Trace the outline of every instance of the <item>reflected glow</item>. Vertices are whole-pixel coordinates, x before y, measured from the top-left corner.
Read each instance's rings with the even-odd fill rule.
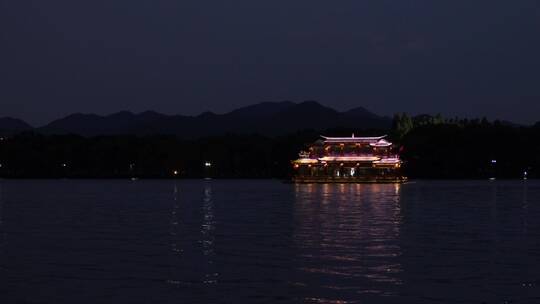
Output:
[[[171,212],[170,230],[171,244],[171,265],[179,265],[176,267],[171,268],[171,276],[167,281],[168,284],[179,287],[197,284],[205,285],[217,283],[218,272],[216,274],[214,263],[215,254],[214,245],[215,232],[214,209],[214,202],[212,196],[212,188],[211,183],[205,183],[202,195],[202,201],[196,203],[202,217],[194,218],[192,213],[189,212],[193,206],[187,206],[181,203],[179,198],[180,192],[178,185],[175,183],[173,190],[173,206]],[[183,203],[191,203],[187,201]]]
[[[528,217],[529,213],[528,189],[528,187],[527,182],[523,184],[522,201],[522,211],[521,215],[522,225],[522,231],[523,233],[527,233],[529,229]]]
[[[3,193],[2,184],[0,180],[0,257],[3,257],[6,245],[6,234],[4,226],[4,206]]]
[[[219,275],[215,270],[214,260],[215,258],[215,233],[214,204],[211,183],[205,182],[202,194],[202,200],[196,201],[197,211],[199,216],[195,216],[191,211],[193,210],[193,201],[188,200],[181,203],[179,186],[175,183],[173,190],[173,206],[171,212],[170,228],[171,264],[170,277],[166,282],[171,285],[176,287],[199,285],[216,284]]]
[[[173,206],[171,211],[170,230],[170,236],[174,237],[178,235],[178,230],[179,220],[178,215],[179,211],[178,192],[178,188],[177,184],[175,184],[173,190]],[[175,238],[172,239],[171,245],[171,249],[174,254],[177,254],[181,252],[181,250],[178,245]]]
[[[332,299],[324,296],[339,287],[355,294],[370,293],[382,295],[391,295],[389,285],[398,286],[402,284],[400,277],[402,267],[398,259],[402,255],[399,240],[401,221],[400,196],[401,184],[296,184],[295,189],[295,217],[297,225],[293,235],[294,244],[297,248],[299,262],[298,271],[305,280],[318,287],[311,290],[320,290],[320,294],[313,294],[310,299],[320,299],[320,303],[347,303],[347,299],[342,296]],[[336,284],[328,284],[329,280]]]
[[[2,185],[0,182],[0,233],[3,233],[3,199],[3,192]],[[1,242],[0,244],[1,246]]]
[[[218,274],[212,271],[212,266],[215,253],[214,250],[214,242],[215,238],[214,234],[215,230],[214,211],[212,195],[212,188],[210,183],[206,183],[204,190],[203,203],[202,207],[203,211],[203,223],[201,227],[202,241],[203,254],[206,258],[205,261],[205,265],[201,265],[204,267],[204,276],[203,283],[208,284],[213,284],[217,283],[217,278]]]

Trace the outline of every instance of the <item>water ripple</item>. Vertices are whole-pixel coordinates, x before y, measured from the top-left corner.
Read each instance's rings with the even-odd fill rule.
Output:
[[[291,185],[273,181],[69,181],[4,181],[0,183],[0,303],[373,303],[536,303],[540,297],[540,183],[531,180],[526,182],[436,182],[424,181],[402,185]]]

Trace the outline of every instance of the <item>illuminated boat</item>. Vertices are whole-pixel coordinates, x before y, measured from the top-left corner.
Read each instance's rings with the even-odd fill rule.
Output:
[[[356,137],[353,133],[352,137],[329,137],[323,136],[309,147],[307,151],[300,151],[298,159],[292,161],[294,172],[293,181],[299,183],[401,183],[408,179],[400,173],[402,162],[392,143],[387,140],[386,136],[372,137]]]

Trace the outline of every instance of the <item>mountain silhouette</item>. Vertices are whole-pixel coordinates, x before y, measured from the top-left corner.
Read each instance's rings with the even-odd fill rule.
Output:
[[[104,116],[93,114],[73,114],[57,120],[34,130],[37,132],[50,135],[55,134],[75,134],[85,136],[114,135],[149,135],[153,134],[174,135],[184,138],[192,138],[225,134],[229,133],[244,134],[252,134],[256,133],[271,136],[284,134],[306,129],[322,130],[341,127],[350,128],[379,128],[383,129],[391,127],[391,119],[377,115],[361,107],[355,108],[345,112],[340,112],[314,101],[307,101],[299,103],[285,101],[281,102],[264,102],[240,108],[224,114],[216,114],[208,111],[196,116],[174,115],[166,115],[151,111],[136,113],[124,111]]]
[[[25,122],[19,119],[8,117],[3,117],[5,118],[0,118],[0,135],[9,135],[19,133],[25,131],[31,130],[33,126],[31,126]]]

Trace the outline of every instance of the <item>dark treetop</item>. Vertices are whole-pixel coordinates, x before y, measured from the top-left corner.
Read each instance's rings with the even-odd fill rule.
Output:
[[[291,160],[298,158],[298,152],[305,149],[323,134],[331,136],[349,136],[353,133],[366,136],[389,134],[389,139],[398,145],[404,164],[405,174],[411,178],[522,178],[526,170],[528,178],[540,177],[540,126],[524,127],[505,124],[497,121],[492,123],[486,120],[446,119],[424,115],[412,118],[405,115],[396,115],[392,129],[337,128],[300,130],[277,136],[245,133],[186,139],[169,135],[151,135],[145,136],[123,135],[88,137],[76,135],[42,135],[29,132],[3,138],[0,142],[0,177],[157,177],[161,178],[198,177],[234,178],[242,177],[287,178],[292,171]],[[206,161],[213,165],[209,168],[205,166]]]

